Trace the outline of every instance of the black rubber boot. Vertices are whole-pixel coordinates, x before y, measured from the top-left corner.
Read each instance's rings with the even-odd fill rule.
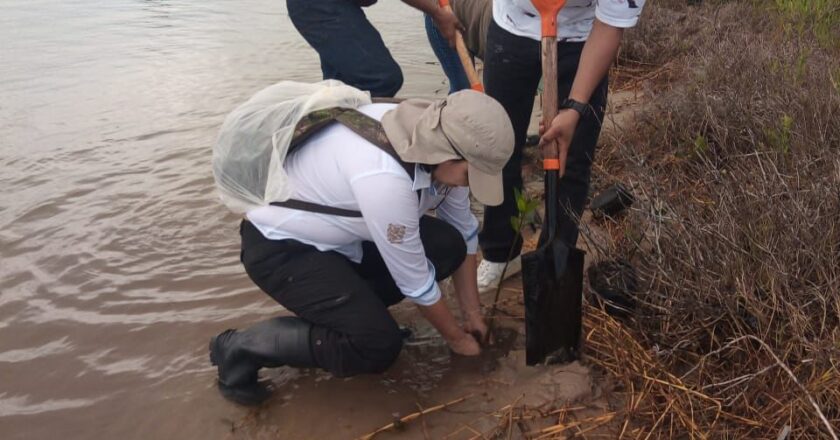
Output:
[[[227,399],[243,405],[258,405],[270,397],[271,392],[265,385],[258,382],[258,370],[263,367],[277,367],[281,366],[304,367],[315,366],[310,346],[310,324],[298,317],[278,317],[257,324],[247,329],[239,331],[230,329],[212,338],[209,345],[211,364],[218,367],[218,386],[221,393]]]

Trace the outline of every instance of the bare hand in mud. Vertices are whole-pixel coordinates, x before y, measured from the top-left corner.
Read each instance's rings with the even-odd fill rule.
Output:
[[[470,334],[481,344],[487,343],[489,344],[492,342],[487,341],[488,333],[488,327],[485,323],[483,318],[479,312],[475,314],[467,313],[467,318],[463,325],[464,331]]]
[[[446,340],[451,350],[457,354],[464,356],[476,356],[481,353],[481,349],[478,343],[474,337],[468,333],[464,332],[461,337],[456,340]]]

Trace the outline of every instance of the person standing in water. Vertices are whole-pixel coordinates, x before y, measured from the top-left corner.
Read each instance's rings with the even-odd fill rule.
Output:
[[[402,86],[403,76],[400,68],[385,45],[378,31],[368,20],[362,8],[373,5],[377,0],[287,0],[287,9],[293,25],[304,38],[319,54],[323,78],[340,80],[346,84],[371,93],[372,97],[394,97]],[[448,41],[454,42],[456,30],[464,29],[453,14],[439,7],[436,0],[401,0],[407,4],[425,13]]]

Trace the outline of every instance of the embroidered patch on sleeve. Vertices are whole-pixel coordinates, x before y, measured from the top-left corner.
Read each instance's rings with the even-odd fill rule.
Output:
[[[406,233],[406,226],[402,225],[393,224],[389,224],[387,230],[387,238],[389,242],[395,244],[402,244]]]

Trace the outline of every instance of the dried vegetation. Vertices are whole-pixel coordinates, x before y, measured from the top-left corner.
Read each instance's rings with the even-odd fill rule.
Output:
[[[603,171],[596,187],[618,180],[630,185],[640,200],[626,216],[583,231],[597,259],[630,261],[639,277],[635,318],[619,323],[603,313],[591,311],[587,315],[589,359],[619,381],[627,403],[620,416],[620,438],[836,438],[840,428],[840,39],[840,2],[834,0],[810,2],[779,0],[774,2],[720,1],[688,6],[685,1],[651,1],[639,27],[627,35],[618,76],[626,88],[644,88],[646,107],[636,118],[607,139],[598,159]]]

